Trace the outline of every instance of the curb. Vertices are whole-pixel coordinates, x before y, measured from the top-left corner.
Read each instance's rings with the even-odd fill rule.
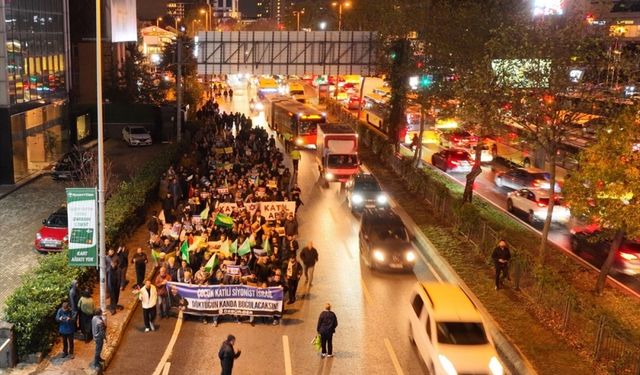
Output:
[[[125,319],[120,329],[118,330],[114,341],[109,343],[108,348],[109,349],[105,356],[104,360],[103,372],[107,369],[115,354],[116,353],[121,340],[132,317],[139,300],[136,298],[129,306],[124,308],[123,311],[130,307],[125,316]]]

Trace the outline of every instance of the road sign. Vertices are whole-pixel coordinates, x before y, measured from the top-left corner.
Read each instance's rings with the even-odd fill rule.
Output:
[[[67,200],[68,227],[69,239],[68,243],[69,253],[69,266],[97,266],[98,257],[97,254],[97,221],[96,188],[66,188]]]

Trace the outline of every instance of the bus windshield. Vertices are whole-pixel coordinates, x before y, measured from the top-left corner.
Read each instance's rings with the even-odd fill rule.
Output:
[[[337,154],[333,154],[328,156],[327,164],[328,162],[328,167],[333,168],[353,168],[358,166],[358,160],[357,156],[352,154],[350,155]]]
[[[308,121],[302,120],[299,123],[298,135],[312,134],[316,134],[317,132],[317,125],[322,122],[320,121],[315,120],[311,121],[307,120]]]

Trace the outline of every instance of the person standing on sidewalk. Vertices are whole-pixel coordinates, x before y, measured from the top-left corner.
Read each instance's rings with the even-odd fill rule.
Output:
[[[71,308],[69,302],[63,302],[62,306],[58,310],[55,318],[59,325],[59,332],[63,341],[63,352],[61,357],[65,359],[68,355],[72,360],[74,357],[74,336],[76,325],[76,313]]]
[[[85,342],[89,342],[92,336],[91,327],[91,322],[95,309],[95,305],[93,299],[92,299],[90,290],[86,289],[81,292],[81,297],[78,303],[78,307],[80,316],[80,329],[83,334]]]
[[[106,323],[104,320],[102,309],[97,308],[92,319],[92,332],[95,343],[95,348],[93,366],[95,368],[100,369],[102,366],[103,359],[101,358],[101,354],[104,343],[106,340]]]
[[[235,351],[234,348],[236,337],[230,334],[227,338],[222,344],[218,354],[221,364],[221,375],[232,375],[232,371],[234,362],[241,354],[241,350]]]
[[[301,158],[301,154],[299,150],[298,149],[294,147],[292,151],[291,149],[290,156],[292,160],[294,174],[297,174],[299,162]]]
[[[121,278],[121,274],[122,270],[119,266],[119,262],[117,258],[114,258],[111,262],[108,268],[107,273],[107,285],[109,293],[110,301],[109,309],[112,315],[115,315],[118,305],[120,290]]]
[[[145,328],[145,332],[154,331],[155,327],[153,323],[155,316],[155,311],[158,297],[156,288],[151,282],[151,280],[147,279],[144,286],[140,289],[138,297],[141,302],[143,313],[143,317]]]
[[[128,269],[129,259],[128,261],[129,252],[126,247],[121,245],[118,249],[116,253],[119,261],[119,266],[121,270],[121,276],[120,283],[121,291],[123,291],[128,283],[128,281],[126,278],[126,274]]]
[[[314,270],[316,264],[318,260],[318,253],[317,249],[313,247],[313,242],[309,241],[305,247],[301,250],[300,254],[300,258],[302,261],[304,272],[305,281],[305,285],[312,286]]]
[[[510,251],[505,240],[500,240],[497,247],[493,250],[492,257],[495,267],[495,289],[497,290],[501,288],[501,278],[508,278],[508,262],[510,261],[511,257]]]
[[[323,357],[333,357],[333,350],[332,337],[338,325],[337,317],[336,317],[335,313],[331,311],[331,303],[326,303],[324,311],[320,314],[317,325],[317,332],[321,338],[321,344],[322,348],[321,355]]]
[[[136,275],[136,284],[138,288],[143,286],[146,270],[146,265],[148,261],[147,255],[143,251],[141,247],[138,247],[132,259],[132,261],[135,267]]]

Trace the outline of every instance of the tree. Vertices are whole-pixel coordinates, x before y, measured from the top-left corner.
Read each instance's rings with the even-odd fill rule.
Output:
[[[177,39],[170,44],[166,45],[163,51],[161,62],[157,68],[163,71],[171,72],[174,77],[177,77],[177,66],[178,61],[177,57],[178,39],[180,39],[182,61],[183,93],[183,104],[188,105],[191,111],[195,111],[201,97],[203,88],[197,77],[197,62],[193,52],[194,44],[192,38],[184,34],[180,34]]]
[[[160,104],[164,97],[165,86],[156,77],[154,70],[146,58],[140,51],[135,43],[128,43],[125,48],[125,60],[118,74],[118,81],[116,86],[111,88],[111,96],[114,100],[129,103]]]
[[[596,221],[601,229],[601,239],[611,240],[611,246],[596,283],[596,293],[602,293],[607,276],[624,238],[640,238],[640,126],[637,115],[639,108],[632,108],[615,117],[598,132],[596,142],[581,153],[579,158],[580,168],[572,174],[565,184],[565,197],[571,208],[571,215]]]

